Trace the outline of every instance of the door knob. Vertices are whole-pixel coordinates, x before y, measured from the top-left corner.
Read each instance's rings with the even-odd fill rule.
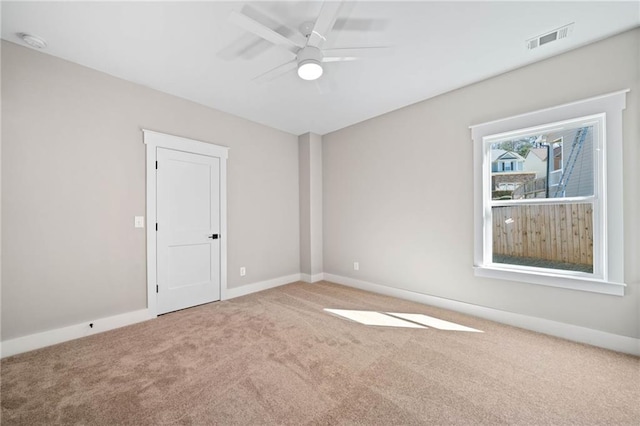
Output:
[[[206,238],[214,239],[218,239],[219,237],[219,235],[217,234],[212,234],[210,235]]]

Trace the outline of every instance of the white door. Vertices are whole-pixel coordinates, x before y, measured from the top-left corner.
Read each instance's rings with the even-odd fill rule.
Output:
[[[220,300],[220,158],[161,148],[157,148],[156,194],[157,198],[156,210],[157,232],[157,313],[160,314],[214,301]]]

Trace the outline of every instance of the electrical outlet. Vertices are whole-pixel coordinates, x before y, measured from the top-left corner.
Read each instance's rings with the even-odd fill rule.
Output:
[[[135,228],[144,228],[144,216],[135,216],[134,219],[134,224]]]
[[[359,269],[359,262],[354,262],[353,265],[353,269],[356,271],[360,270]]]
[[[245,276],[246,274],[246,268],[244,267],[240,267],[240,276]]]

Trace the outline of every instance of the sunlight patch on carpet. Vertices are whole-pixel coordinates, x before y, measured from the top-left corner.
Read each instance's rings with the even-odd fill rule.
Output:
[[[441,330],[452,331],[478,332],[482,334],[482,331],[451,322],[432,317],[422,314],[396,313],[386,313],[389,315],[405,319],[410,321]]]
[[[324,310],[334,314],[357,322],[366,325],[411,328],[427,328],[425,326],[390,316],[383,313],[372,311],[346,310],[325,308]]]
[[[429,327],[446,331],[454,331],[475,332],[482,333],[482,331],[451,322],[432,317],[422,314],[398,313],[357,310],[348,310],[324,308],[325,311],[356,322],[366,325],[392,327],[428,329]]]

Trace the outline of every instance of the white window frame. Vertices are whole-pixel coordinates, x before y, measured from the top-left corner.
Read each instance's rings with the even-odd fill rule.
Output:
[[[627,89],[596,97],[499,120],[471,126],[474,154],[474,270],[476,276],[516,281],[620,296],[624,296],[624,287],[623,207],[622,138],[623,134],[622,113],[626,106]],[[596,196],[594,215],[594,246],[594,274],[576,272],[491,263],[491,224],[490,195],[491,163],[486,140],[531,132],[535,129],[554,123],[573,120],[582,117],[604,117],[600,138],[601,162],[598,166],[600,175],[594,187]],[[563,200],[563,202],[579,202],[577,198]]]
[[[483,265],[504,269],[531,272],[540,272],[540,268],[535,268],[527,266],[503,264],[494,264],[492,259],[493,231],[492,207],[552,204],[590,204],[593,208],[593,238],[594,242],[593,259],[593,273],[588,273],[563,270],[549,270],[550,273],[575,278],[597,279],[602,280],[604,275],[603,243],[602,239],[603,219],[602,198],[606,193],[601,186],[606,178],[604,174],[604,155],[594,155],[594,177],[595,181],[593,194],[588,196],[552,198],[536,198],[513,200],[493,200],[491,188],[486,184],[483,188],[483,209],[485,221],[484,232]],[[510,132],[482,137],[484,161],[490,162],[491,158],[491,145],[502,142],[538,133],[542,134],[560,127],[582,127],[588,125],[593,126],[595,149],[599,152],[604,152],[604,138],[605,118],[604,113],[592,116],[580,117],[560,122],[556,122],[533,128],[521,129]],[[483,179],[487,182],[491,182],[492,174],[489,167],[483,167]]]

